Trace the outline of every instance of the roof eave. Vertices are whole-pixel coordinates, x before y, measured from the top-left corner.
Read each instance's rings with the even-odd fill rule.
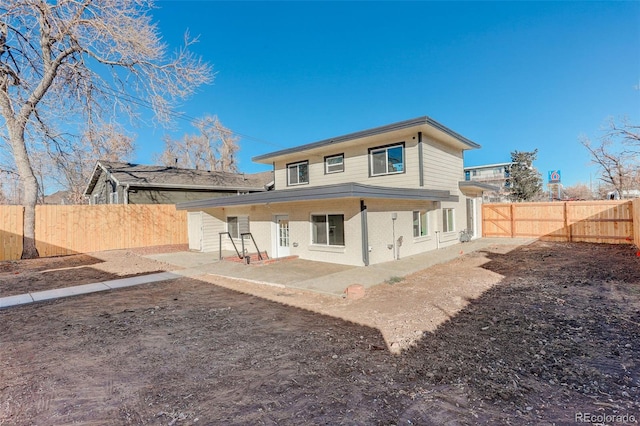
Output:
[[[338,144],[391,132],[401,130],[427,125],[453,138],[467,148],[463,149],[479,149],[480,145],[452,130],[427,116],[416,118],[395,123],[327,139],[311,143],[269,153],[253,157],[252,161],[260,163],[268,164],[273,160],[279,157],[323,147],[334,144]]]
[[[191,201],[177,204],[177,209],[181,210],[250,205],[262,205],[280,203],[352,198],[369,199],[395,199],[437,201],[458,201],[458,196],[444,190],[409,189],[373,186],[352,183],[303,188],[289,189],[233,196]]]
[[[187,189],[210,190],[215,190],[222,191],[220,190],[235,191],[242,191],[263,192],[267,190],[263,187],[257,187],[249,186],[251,187],[239,186],[213,186],[209,185],[179,184],[153,183],[127,182],[123,182],[124,185],[129,185],[130,188],[141,188],[148,189],[152,188],[169,189]]]
[[[499,187],[492,185],[476,181],[459,181],[459,189],[473,189],[485,191],[499,191],[500,189]]]

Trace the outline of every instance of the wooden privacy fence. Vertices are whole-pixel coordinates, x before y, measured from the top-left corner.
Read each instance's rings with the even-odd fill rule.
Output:
[[[174,205],[74,205],[70,206],[40,205],[36,207],[36,246],[41,257],[46,257],[106,250],[173,244],[188,244],[186,211],[177,211]],[[0,260],[12,260],[20,258],[22,250],[23,226],[23,206],[0,206]]]
[[[508,204],[483,204],[483,237],[533,237],[552,241],[612,243],[640,244],[640,237],[637,228],[634,232],[634,218],[636,227],[640,229],[640,200],[624,200],[620,201],[591,201],[516,203]]]

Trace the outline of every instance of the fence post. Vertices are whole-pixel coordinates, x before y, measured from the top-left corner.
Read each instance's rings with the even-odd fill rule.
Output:
[[[515,238],[515,204],[511,202],[510,209],[511,229],[511,238]]]
[[[572,242],[572,238],[571,225],[569,224],[568,211],[568,202],[565,201],[563,204],[564,204],[563,212],[564,220],[564,224],[567,236],[567,238],[568,242]]]

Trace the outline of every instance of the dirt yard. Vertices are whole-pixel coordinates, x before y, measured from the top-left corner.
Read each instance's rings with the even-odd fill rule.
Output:
[[[363,299],[350,300],[208,276],[194,277],[0,310],[0,425],[123,424],[181,425],[204,424],[419,424],[431,425],[502,424],[574,424],[578,418],[608,424],[640,422],[640,258],[633,247],[538,242],[520,247],[497,245],[368,290]],[[144,252],[117,251],[62,258],[0,263],[0,296],[177,268],[139,256]]]

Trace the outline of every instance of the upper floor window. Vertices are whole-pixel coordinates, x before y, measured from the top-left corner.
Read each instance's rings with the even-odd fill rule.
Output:
[[[372,176],[391,174],[402,173],[404,172],[404,144],[399,144],[390,146],[377,148],[373,148],[369,150],[370,158],[370,168]]]
[[[325,157],[325,172],[326,174],[342,172],[344,171],[344,154],[337,155]]]
[[[113,204],[118,204],[118,193],[116,192],[112,192],[110,195],[110,203]]]
[[[308,161],[304,161],[287,165],[287,181],[288,185],[292,185],[309,184],[309,168]]]

